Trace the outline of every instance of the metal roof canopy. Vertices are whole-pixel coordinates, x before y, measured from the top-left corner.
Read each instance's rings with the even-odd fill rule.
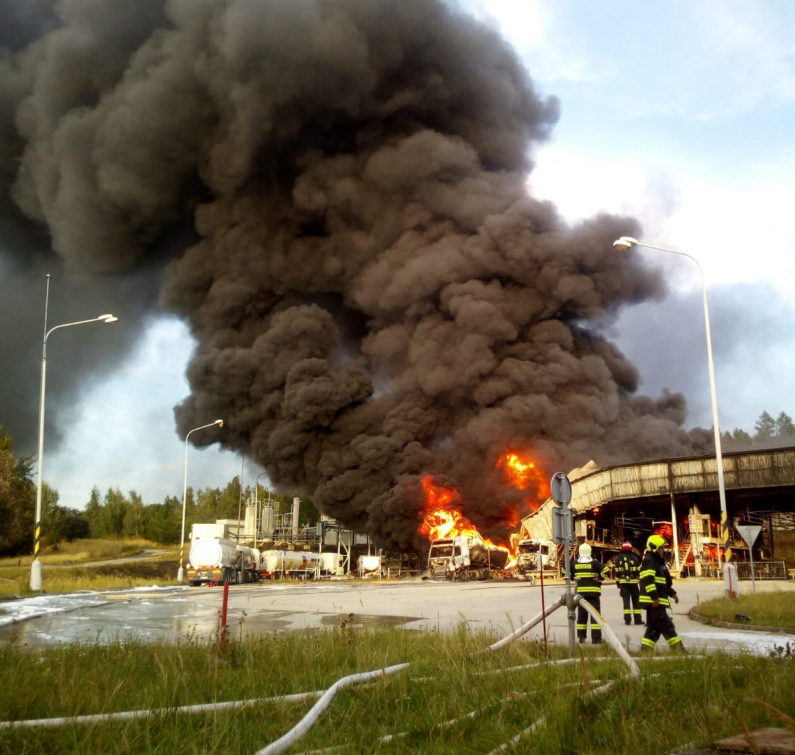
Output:
[[[709,495],[717,492],[717,463],[714,454],[696,457],[665,459],[603,468],[572,481],[572,498],[570,506],[576,516],[607,504],[640,499],[649,499],[696,493]],[[795,446],[757,451],[727,453],[722,456],[726,489],[742,494],[755,489],[795,487]],[[549,510],[553,503],[550,498],[539,509],[523,519],[527,529],[546,528],[540,521],[551,516]]]

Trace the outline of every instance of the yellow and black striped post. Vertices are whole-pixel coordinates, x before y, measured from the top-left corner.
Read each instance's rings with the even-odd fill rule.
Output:
[[[721,511],[721,541],[724,551],[725,563],[731,561],[732,557],[730,538],[730,531],[728,519],[728,514],[726,510]]]

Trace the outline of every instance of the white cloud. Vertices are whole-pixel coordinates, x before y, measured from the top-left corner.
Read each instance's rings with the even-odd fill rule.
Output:
[[[733,182],[702,175],[674,161],[666,171],[657,163],[589,156],[558,146],[543,148],[537,155],[537,167],[529,180],[533,194],[553,201],[564,216],[571,222],[605,212],[630,215],[639,219],[644,227],[643,240],[689,253],[696,257],[705,269],[709,284],[761,281],[769,282],[784,291],[795,292],[795,231],[788,221],[795,192],[795,171],[785,166],[750,165]],[[684,271],[682,285],[687,286],[688,274]],[[692,285],[700,283],[696,277]]]
[[[125,493],[135,489],[149,503],[161,502],[167,495],[182,497],[184,474],[184,441],[176,434],[173,409],[190,391],[183,373],[194,345],[185,325],[177,319],[162,319],[153,324],[138,347],[109,379],[90,388],[85,394],[67,435],[68,441],[57,452],[47,453],[45,437],[44,479],[59,491],[61,504],[81,509],[87,501],[95,484],[103,495],[109,487],[119,488]],[[214,446],[202,449],[189,446],[188,467],[188,485],[195,488],[223,487],[241,472],[241,457]],[[251,484],[262,468],[246,461],[243,470],[244,485]]]

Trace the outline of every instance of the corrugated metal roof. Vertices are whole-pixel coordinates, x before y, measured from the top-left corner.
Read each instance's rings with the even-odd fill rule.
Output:
[[[718,487],[716,456],[702,456],[690,458],[680,458],[609,467],[592,472],[572,482],[572,500],[570,506],[576,515],[614,501],[680,493],[715,491]],[[723,455],[724,482],[727,490],[795,485],[795,447],[727,454]],[[524,518],[522,522],[532,522],[532,530],[539,534],[548,530],[551,537],[551,507],[556,504],[549,498],[536,512]]]

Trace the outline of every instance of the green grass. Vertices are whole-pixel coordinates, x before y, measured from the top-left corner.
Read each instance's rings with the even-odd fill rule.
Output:
[[[43,548],[40,554],[40,560],[43,565],[67,565],[137,555],[145,549],[161,549],[165,548],[142,538],[118,539],[98,539],[77,540],[70,543],[64,542]],[[32,554],[21,558],[9,557],[0,559],[0,568],[20,565],[29,567],[33,559]]]
[[[57,550],[49,548],[42,552],[42,587],[49,594],[73,592],[79,590],[95,590],[118,589],[154,585],[175,585],[178,566],[178,551],[173,548],[166,554],[137,561],[115,564],[91,565],[91,562],[117,559],[138,555],[145,549],[164,549],[168,546],[161,546],[142,539],[128,540],[104,540],[99,539],[60,544]],[[0,595],[15,595],[28,596],[33,594],[29,588],[31,555],[20,559],[12,558],[0,559]]]
[[[774,590],[756,594],[748,594],[749,587],[744,587],[745,592],[741,597],[731,600],[720,598],[702,603],[695,610],[700,615],[715,620],[737,623],[736,614],[741,614],[747,616],[751,619],[750,623],[755,625],[788,628],[795,628],[795,592]]]
[[[340,746],[354,753],[419,753],[423,755],[486,753],[545,716],[547,723],[508,753],[574,753],[667,752],[686,743],[703,744],[746,729],[781,725],[781,716],[795,717],[795,658],[717,657],[703,660],[688,657],[644,664],[642,679],[629,681],[624,666],[604,649],[600,655],[588,647],[577,664],[514,670],[514,666],[539,662],[546,656],[540,643],[519,641],[496,653],[476,654],[497,637],[463,628],[452,634],[424,633],[402,629],[301,631],[230,643],[222,654],[214,639],[189,638],[177,646],[117,642],[101,646],[81,644],[37,650],[11,645],[0,648],[0,708],[6,721],[151,708],[172,709],[146,720],[0,732],[0,753],[253,753],[292,729],[314,702],[262,704],[245,710],[188,715],[175,714],[173,708],[182,705],[257,698],[324,689],[343,676],[410,661],[409,669],[367,685],[342,691],[312,730],[290,752]],[[607,694],[589,699],[584,693],[600,680],[617,679],[617,686]],[[403,732],[407,735],[388,744],[377,742],[380,736]],[[567,650],[556,646],[549,651],[552,658],[564,656]],[[443,729],[440,724],[453,718],[459,721]]]

